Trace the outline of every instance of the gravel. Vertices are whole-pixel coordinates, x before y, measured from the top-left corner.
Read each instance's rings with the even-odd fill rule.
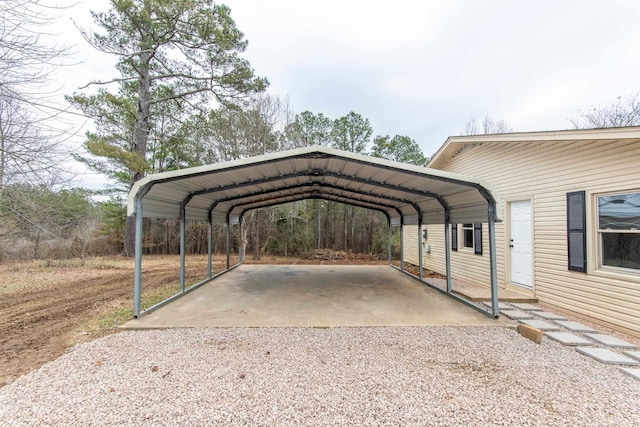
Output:
[[[316,425],[396,425],[443,426],[495,425],[640,426],[640,383],[612,366],[603,365],[547,339],[539,346],[518,335],[513,329],[500,327],[390,327],[386,328],[282,328],[182,329],[123,332],[76,346],[66,354],[0,389],[0,426],[39,425],[155,425]]]

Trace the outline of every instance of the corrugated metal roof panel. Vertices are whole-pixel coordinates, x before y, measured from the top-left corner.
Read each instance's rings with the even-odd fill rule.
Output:
[[[229,162],[150,175],[135,184],[129,195],[128,213],[135,213],[135,197],[142,197],[142,213],[147,217],[179,218],[181,203],[188,199],[186,210],[188,219],[206,220],[211,207],[214,220],[226,219],[227,213],[232,212],[240,214],[249,209],[305,198],[323,198],[377,209],[387,213],[394,224],[401,215],[405,216],[405,221],[418,222],[417,208],[423,215],[423,223],[444,223],[444,204],[451,208],[452,221],[483,222],[487,220],[488,200],[495,200],[486,184],[472,178],[457,174],[424,168],[322,147],[309,147]]]

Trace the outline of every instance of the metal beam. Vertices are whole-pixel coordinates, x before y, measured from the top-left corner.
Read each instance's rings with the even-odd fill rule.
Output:
[[[226,268],[229,269],[230,267],[230,233],[231,235],[230,228],[230,221],[229,214],[227,214],[226,221]]]
[[[307,199],[312,200],[328,200],[364,208],[380,212],[388,216],[388,213],[382,209],[378,208],[374,205],[369,205],[344,199],[338,196],[316,195],[309,193],[304,193],[293,196],[279,199],[277,201],[268,201],[258,204],[253,204],[249,206],[245,206],[239,216],[243,217],[248,211],[265,207],[274,206]],[[231,208],[235,209],[237,206]]]
[[[419,267],[419,279],[423,281],[423,249],[422,244],[423,246],[422,227],[422,215],[420,211],[419,213],[418,224],[418,235]]]
[[[142,196],[138,195],[135,200],[136,205],[135,230],[135,246],[134,277],[134,318],[139,316],[141,309],[142,275],[141,273],[142,265],[142,249],[143,241],[142,237],[143,231],[143,225]]]
[[[420,208],[413,201],[379,194],[371,192],[359,191],[355,191],[347,187],[327,183],[317,182],[308,182],[253,192],[246,194],[217,199],[216,203],[226,203],[232,201],[241,201],[240,203],[232,204],[235,207],[271,200],[276,200],[282,197],[287,197],[292,194],[270,198],[264,198],[256,200],[250,200],[253,198],[267,195],[275,193],[285,193],[293,190],[304,189],[308,188],[313,191],[319,191],[327,188],[341,192],[348,193],[347,195],[334,193],[328,193],[339,196],[396,210],[400,216],[402,213],[395,204],[389,204],[389,202],[401,203],[413,206],[417,211]],[[353,194],[368,196],[383,201],[383,202],[354,197]]]
[[[243,224],[244,222],[242,217],[239,217],[239,233],[240,239],[238,251],[239,261],[238,263],[241,264],[243,263],[245,254],[244,251],[243,228]]]
[[[496,207],[495,203],[490,202],[488,208],[488,226],[489,232],[490,254],[490,274],[491,286],[492,308],[492,313],[494,317],[498,318],[498,299],[497,276],[496,250],[495,233],[495,229]]]
[[[348,175],[327,171],[320,169],[306,169],[308,170],[293,173],[253,180],[246,182],[235,183],[230,185],[213,187],[191,193],[194,196],[224,191],[230,189],[239,189],[244,187],[276,182],[282,182],[288,179],[303,177],[307,177],[315,179],[312,183],[320,183],[317,181],[323,177],[330,177],[368,185],[375,187],[388,189],[422,197],[427,197],[436,199],[444,209],[448,207],[445,200],[439,195],[434,193],[406,188],[370,179],[364,179],[356,176]],[[384,194],[369,192],[369,194],[384,198]],[[352,192],[356,194],[362,193],[362,190],[353,189]],[[399,174],[404,171],[398,170]]]
[[[208,213],[207,227],[208,241],[208,262],[207,277],[210,278],[212,277],[212,231],[213,227],[212,226],[212,214],[210,210]]]
[[[186,244],[185,240],[186,228],[186,207],[189,202],[193,196],[189,194],[182,202],[180,206],[180,222],[179,233],[180,255],[180,271],[179,275],[180,287],[180,292],[184,292],[185,288],[185,276],[186,254]]]
[[[451,251],[450,228],[450,221],[449,212],[448,208],[445,212],[445,251],[446,273],[446,291],[450,294],[452,290],[451,275]]]
[[[306,194],[311,196],[322,197],[325,195],[340,198],[345,201],[342,203],[353,204],[357,203],[364,205],[368,208],[388,213],[388,210],[395,210],[399,217],[403,213],[397,209],[395,205],[378,202],[374,202],[367,199],[331,192],[325,192],[318,189],[313,186],[305,185],[297,188],[297,191],[267,199],[251,201],[240,203],[230,204],[229,213],[238,208],[244,211],[254,209],[254,206],[265,207],[286,203],[286,200],[295,197]]]
[[[392,231],[391,220],[392,219],[388,218],[387,228],[388,240],[388,264],[391,265],[392,263]]]
[[[140,314],[141,310],[142,278],[142,267],[143,225],[143,205],[142,200],[146,194],[150,191],[154,184],[153,182],[140,189],[140,190],[135,197],[135,235],[134,266],[134,317],[136,317]]]
[[[401,251],[400,258],[400,268],[404,273],[404,236],[403,238],[404,230],[404,217],[401,217],[400,226],[400,247]]]

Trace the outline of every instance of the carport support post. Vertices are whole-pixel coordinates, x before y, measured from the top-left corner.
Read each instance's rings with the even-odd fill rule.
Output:
[[[419,265],[419,279],[422,280],[423,278],[423,246],[422,248],[423,243],[422,238],[423,240],[422,231],[422,216],[423,215],[419,214],[418,227],[418,247],[419,255],[418,253]]]
[[[498,300],[497,277],[496,249],[495,236],[495,219],[496,209],[495,202],[491,201],[488,207],[488,225],[490,249],[490,267],[491,285],[492,307],[492,313],[494,317],[498,317]]]
[[[134,257],[135,255],[134,276],[134,317],[137,318],[140,313],[141,301],[141,280],[142,258],[142,235],[143,229],[142,195],[140,194],[136,196],[135,203],[135,250]]]
[[[450,221],[448,209],[445,213],[445,249],[446,271],[446,287],[447,293],[451,293],[451,252],[450,229]]]
[[[238,252],[239,264],[242,264],[244,259],[244,255],[243,242],[242,240],[244,235],[243,232],[243,219],[242,216],[239,220],[239,229],[240,243],[238,248]]]
[[[186,207],[183,202],[180,209],[180,225],[179,229],[180,237],[179,235],[180,249],[180,274],[179,278],[180,282],[180,292],[183,293],[185,289],[185,232],[186,224],[185,226],[186,218]]]
[[[231,235],[230,227],[230,223],[229,214],[227,214],[226,221],[226,226],[227,230],[226,231],[226,269],[230,269],[230,233]]]
[[[210,278],[212,277],[212,217],[211,212],[209,212],[208,217],[207,234],[208,232],[208,262],[207,277]]]
[[[404,240],[403,236],[404,226],[404,217],[401,217],[400,226],[400,251],[401,249],[400,258],[400,267],[401,271],[404,271],[404,245],[403,240]]]
[[[391,265],[392,263],[392,234],[391,221],[389,218],[388,223],[388,264]]]

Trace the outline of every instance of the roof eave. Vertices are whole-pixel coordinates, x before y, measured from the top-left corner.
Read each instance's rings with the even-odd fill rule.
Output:
[[[480,143],[484,142],[499,143],[516,143],[539,142],[561,141],[584,140],[594,141],[595,140],[606,141],[624,139],[640,139],[640,126],[628,126],[630,127],[582,129],[547,131],[523,132],[493,134],[450,136],[431,158],[425,167],[438,169],[463,145],[469,143]]]

